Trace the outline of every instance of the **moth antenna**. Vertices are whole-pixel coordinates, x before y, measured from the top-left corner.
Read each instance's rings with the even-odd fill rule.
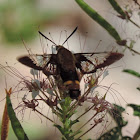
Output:
[[[43,34],[39,31],[38,30],[39,34],[40,34],[46,39],[53,43],[53,44],[57,46],[57,44],[55,43],[50,39]]]
[[[49,33],[50,37],[53,42],[54,42],[53,38],[50,32]]]
[[[79,27],[76,27],[73,32],[69,35],[62,45],[63,46],[70,37],[75,33],[78,28]]]

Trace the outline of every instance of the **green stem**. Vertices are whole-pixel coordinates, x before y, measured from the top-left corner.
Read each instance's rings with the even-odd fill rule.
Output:
[[[135,53],[139,55],[140,55],[140,52],[137,51],[133,49],[126,45],[125,46],[126,48]]]

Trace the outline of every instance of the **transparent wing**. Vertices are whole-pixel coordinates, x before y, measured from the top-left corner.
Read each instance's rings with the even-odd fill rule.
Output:
[[[76,66],[79,70],[80,68],[81,73],[83,74],[87,74],[96,72],[97,69],[100,69],[110,65],[119,60],[123,57],[123,54],[115,52],[99,52],[95,53],[78,53],[74,54],[76,59]]]
[[[31,68],[38,70],[42,70],[45,75],[53,75],[57,74],[58,70],[57,70],[56,55],[57,54],[46,54],[42,55],[38,54],[33,54],[31,55],[27,55],[19,57],[17,59],[19,62]]]

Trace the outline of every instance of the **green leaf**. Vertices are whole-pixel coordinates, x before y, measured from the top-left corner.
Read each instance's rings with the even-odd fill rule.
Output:
[[[63,111],[63,110],[58,107],[57,108],[57,112],[58,110],[60,114],[61,113],[62,115]]]
[[[70,126],[71,126],[80,121],[76,119],[77,120],[73,120],[73,122],[71,119]]]
[[[132,107],[134,111],[133,115],[136,116],[140,117],[140,105],[130,104],[128,104],[128,106]]]
[[[124,69],[126,70],[123,70],[123,72],[126,72],[139,78],[140,78],[140,73],[137,72],[133,70],[128,69]]]
[[[64,129],[59,125],[54,125],[55,127],[59,129],[59,130],[64,136]]]
[[[115,0],[108,0],[112,6],[118,13],[124,17],[126,17],[126,14],[125,13],[119,5]]]
[[[121,41],[121,39],[118,33],[113,26],[109,23],[100,15],[93,9],[87,4],[82,0],[75,0],[84,11],[94,20],[104,28],[116,41]]]
[[[22,127],[19,121],[16,116],[11,103],[10,97],[8,95],[6,96],[7,108],[8,114],[10,119],[13,130],[18,139],[19,140],[29,140]]]
[[[118,127],[115,127],[109,131],[101,136],[101,137],[97,139],[99,140],[119,140],[121,136],[119,129],[120,130]]]

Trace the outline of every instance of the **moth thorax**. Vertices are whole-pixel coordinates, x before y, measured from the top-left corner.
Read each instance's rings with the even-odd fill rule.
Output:
[[[61,45],[57,45],[56,48],[57,51],[62,48],[65,48]]]

